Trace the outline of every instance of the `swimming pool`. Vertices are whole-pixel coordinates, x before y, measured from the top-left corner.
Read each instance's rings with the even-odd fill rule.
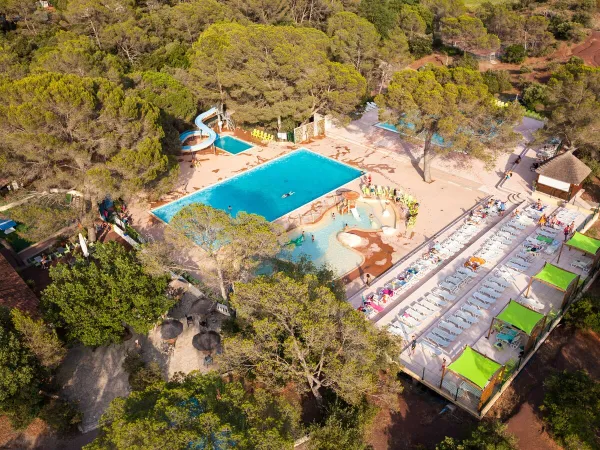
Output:
[[[202,203],[229,212],[234,215],[241,211],[260,215],[272,221],[361,176],[362,172],[355,168],[304,149],[300,149],[221,182],[188,195],[168,204],[152,210],[155,216],[168,223],[179,210],[192,203]],[[282,196],[287,193],[294,193],[284,198]]]
[[[235,155],[254,147],[253,145],[248,143],[244,141],[231,136],[226,135],[224,136],[218,136],[214,143],[214,145],[218,148]]]
[[[400,134],[405,134],[401,131],[395,125],[385,122],[379,122],[373,126],[380,128]],[[447,147],[448,145],[440,135],[436,133],[432,136],[432,140],[431,142],[435,145],[442,147]],[[404,124],[405,127],[412,131],[415,129],[415,125],[411,123],[406,123],[408,124]]]
[[[337,238],[338,233],[344,230],[346,223],[350,229],[355,228],[368,231],[379,229],[382,225],[393,226],[395,221],[393,215],[386,219],[382,218],[383,206],[378,204],[358,203],[357,208],[359,216],[358,220],[351,214],[340,215],[336,213],[335,220],[329,214],[316,224],[304,228],[305,238],[301,244],[296,246],[292,245],[287,246],[281,256],[292,261],[298,261],[302,255],[306,255],[318,266],[326,264],[333,270],[336,276],[341,276],[360,266],[363,260],[362,254],[343,245]],[[288,234],[290,240],[294,240],[302,235],[302,227]],[[369,219],[373,213],[374,220]],[[312,235],[316,236],[313,243]]]

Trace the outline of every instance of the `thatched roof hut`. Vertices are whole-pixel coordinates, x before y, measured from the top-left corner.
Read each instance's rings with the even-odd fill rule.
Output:
[[[580,189],[583,182],[591,173],[591,169],[580,160],[574,156],[572,151],[567,151],[553,157],[536,169],[538,176],[536,183],[537,189],[539,191],[568,201],[573,198]]]
[[[162,339],[169,340],[177,338],[183,331],[183,324],[178,320],[166,320],[160,325],[161,329],[160,331]]]
[[[207,331],[195,335],[192,340],[192,344],[197,350],[209,352],[216,350],[220,345],[221,341],[221,337],[217,332],[213,331]]]

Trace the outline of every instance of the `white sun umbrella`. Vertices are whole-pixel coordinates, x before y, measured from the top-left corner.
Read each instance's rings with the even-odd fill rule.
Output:
[[[89,256],[89,252],[87,247],[86,240],[82,234],[80,232],[79,235],[79,240],[81,247],[83,255],[87,258]]]

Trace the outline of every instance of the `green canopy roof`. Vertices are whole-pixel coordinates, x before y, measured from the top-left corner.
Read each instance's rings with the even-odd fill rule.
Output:
[[[565,243],[570,246],[591,254],[595,255],[600,247],[600,240],[592,238],[578,232],[575,232],[572,238]]]
[[[534,278],[548,283],[564,291],[566,291],[571,283],[578,275],[572,272],[563,269],[548,263],[547,263],[539,273],[534,276]]]
[[[541,313],[531,310],[512,300],[509,303],[496,318],[516,327],[529,335],[539,321],[544,317]]]
[[[501,366],[502,365],[486,357],[467,346],[458,359],[451,363],[448,367],[448,369],[464,377],[482,389],[484,389],[488,382]]]

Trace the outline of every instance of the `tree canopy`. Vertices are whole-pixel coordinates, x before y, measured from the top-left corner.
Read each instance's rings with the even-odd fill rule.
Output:
[[[224,342],[224,353],[220,359],[220,363],[224,370],[231,370],[241,376],[252,376],[268,386],[281,387],[292,381],[301,392],[310,391],[318,401],[322,400],[322,389],[330,389],[346,402],[357,404],[369,396],[384,395],[396,392],[395,376],[399,368],[393,360],[400,352],[399,341],[384,330],[380,330],[366,320],[346,301],[337,299],[328,287],[321,285],[315,275],[307,275],[296,281],[281,272],[270,277],[258,277],[248,283],[236,283],[231,302],[236,311],[242,328],[241,332],[226,338]]]
[[[239,381],[227,382],[213,372],[206,375],[192,373],[183,378],[177,378],[171,382],[155,384],[142,391],[134,391],[126,398],[116,398],[102,417],[100,433],[94,442],[84,447],[87,450],[111,448],[167,448],[172,449],[203,448],[222,449],[227,448],[276,450],[292,448],[294,440],[297,436],[298,409],[281,398],[276,397],[261,389],[256,389],[250,394]]]
[[[460,151],[491,165],[498,153],[511,147],[518,140],[513,128],[523,116],[519,104],[510,104],[505,107],[499,105],[490,93],[480,73],[468,69],[458,68],[451,69],[431,66],[418,71],[406,70],[395,73],[386,93],[377,97],[376,101],[382,108],[382,118],[398,124],[404,134],[415,136],[422,135],[424,140],[424,181],[431,182],[431,162],[435,155],[447,154],[453,151]]]
[[[491,421],[489,422],[483,422],[474,429],[469,437],[459,442],[453,438],[447,437],[441,443],[436,446],[436,450],[519,450],[517,438],[507,431],[507,426],[498,421]]]
[[[202,204],[191,204],[178,212],[169,223],[174,233],[166,233],[167,244],[156,244],[158,253],[151,248],[147,249],[151,254],[146,256],[152,261],[152,255],[164,255],[159,260],[178,264],[180,250],[188,246],[190,241],[199,246],[213,262],[222,297],[227,299],[227,286],[236,281],[247,280],[262,262],[277,255],[282,247],[281,237],[283,233],[282,228],[267,221],[262,216],[240,212],[234,217],[221,210]],[[181,264],[180,269],[186,269]]]
[[[245,26],[238,24],[217,24],[208,28],[194,45],[192,51],[190,73],[196,93],[207,104],[226,102],[229,108],[236,111],[236,120],[246,124],[263,123],[276,123],[278,119],[304,122],[316,113],[333,115],[341,117],[353,110],[365,92],[366,81],[352,66],[330,61],[327,55],[329,40],[325,34],[312,28],[297,28],[286,26]]]
[[[158,108],[104,79],[82,77],[70,74],[45,73],[28,77],[15,81],[6,81],[0,84],[0,154],[7,162],[2,173],[25,185],[34,186],[39,190],[51,188],[77,189],[95,199],[109,193],[117,196],[123,193],[131,195],[143,189],[161,190],[161,184],[175,174],[175,168],[162,150],[161,141],[165,137],[159,121],[160,116]]]
[[[104,345],[121,341],[128,326],[138,333],[147,333],[160,317],[173,305],[173,301],[166,296],[168,284],[168,276],[152,276],[145,273],[135,254],[116,242],[109,242],[105,244],[97,243],[88,261],[79,257],[74,265],[60,264],[51,267],[50,272],[51,284],[42,292],[42,303],[48,320],[64,328],[68,341],[77,341],[89,346]]]

